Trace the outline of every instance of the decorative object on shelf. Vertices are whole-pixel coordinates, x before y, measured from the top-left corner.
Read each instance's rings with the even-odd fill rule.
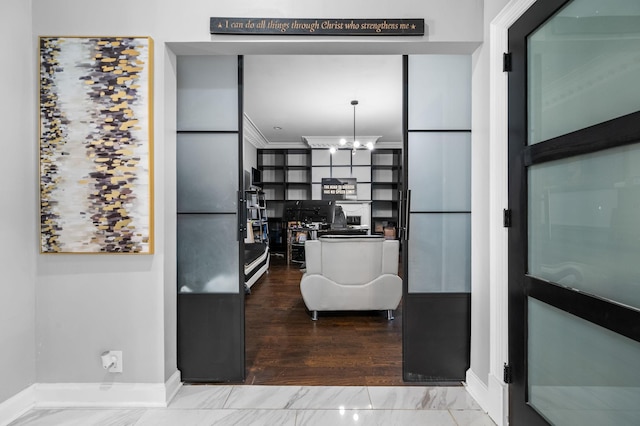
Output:
[[[357,140],[356,133],[356,107],[359,103],[358,100],[352,100],[351,104],[353,107],[353,139],[350,141],[348,141],[344,138],[340,139],[339,144],[340,147],[350,147],[352,150],[352,155],[355,155],[358,148],[364,148],[370,150],[374,150],[374,142],[370,141],[363,143]],[[338,150],[335,146],[330,146],[329,150],[332,155]]]
[[[40,72],[39,170],[40,176],[40,252],[45,253],[153,253],[152,94],[153,43],[151,37],[39,37]]]

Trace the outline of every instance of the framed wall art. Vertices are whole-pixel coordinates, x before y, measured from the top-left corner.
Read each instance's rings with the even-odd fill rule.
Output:
[[[40,177],[40,235],[41,253],[127,253],[148,254],[153,253],[153,49],[153,40],[148,37],[39,37],[40,73],[39,169]]]

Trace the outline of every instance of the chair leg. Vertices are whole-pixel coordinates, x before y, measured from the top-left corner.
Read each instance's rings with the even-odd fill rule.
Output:
[[[313,321],[317,321],[318,319],[318,311],[315,310],[311,312],[311,318]]]
[[[387,320],[393,320],[394,318],[393,310],[392,309],[388,309],[387,312]]]

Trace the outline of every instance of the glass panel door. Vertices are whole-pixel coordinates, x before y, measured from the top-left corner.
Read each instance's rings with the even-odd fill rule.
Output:
[[[413,55],[408,57],[405,66],[407,74],[407,131],[404,154],[407,187],[411,195],[402,201],[403,209],[401,215],[406,221],[408,208],[408,223],[401,224],[402,236],[409,239],[403,242],[405,289],[403,301],[404,378],[408,381],[463,381],[470,362],[471,237],[471,57],[467,55]],[[404,232],[409,225],[409,232]]]
[[[594,425],[636,425],[640,416],[640,376],[636,365],[640,356],[640,164],[640,24],[640,3],[633,1],[581,0],[540,0],[508,30],[513,69],[509,76],[509,206],[512,210],[513,226],[509,233],[510,336],[509,362],[514,376],[510,389],[510,421],[515,424]]]
[[[640,308],[640,269],[637,264],[640,256],[640,146],[635,144],[533,165],[528,168],[529,201],[528,206],[528,254],[529,274],[534,277],[618,303]]]
[[[177,62],[177,118],[178,128],[176,154],[177,188],[177,281],[178,303],[178,366],[185,382],[241,382],[244,378],[244,272],[242,266],[244,227],[245,221],[241,219],[244,205],[240,201],[242,174],[242,139],[240,122],[242,118],[242,57],[230,56],[180,56]]]
[[[529,74],[528,89],[529,144],[537,143],[635,112],[640,110],[640,85],[637,80],[640,69],[640,53],[638,42],[640,11],[640,2],[632,0],[575,0],[568,4],[528,37],[527,57]]]
[[[177,143],[177,184],[178,218],[177,226],[178,238],[178,293],[239,293],[239,267],[237,230],[238,190],[238,134],[233,134],[199,133],[179,133]]]
[[[527,359],[529,375],[528,388],[529,402],[533,408],[552,424],[561,425],[636,425],[640,416],[640,370],[637,366],[640,355],[640,343],[531,297],[528,300],[528,354]]]

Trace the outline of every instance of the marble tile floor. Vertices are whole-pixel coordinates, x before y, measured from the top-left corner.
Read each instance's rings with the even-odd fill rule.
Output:
[[[121,426],[127,425],[142,426],[248,425],[335,426],[346,425],[389,426],[393,425],[412,426],[416,425],[451,426],[493,426],[494,424],[463,387],[436,387],[414,386],[393,387],[333,386],[260,386],[238,385],[184,385],[167,408],[98,409],[84,408],[47,409],[43,408],[33,409],[11,423],[10,426],[86,426],[90,425]]]

